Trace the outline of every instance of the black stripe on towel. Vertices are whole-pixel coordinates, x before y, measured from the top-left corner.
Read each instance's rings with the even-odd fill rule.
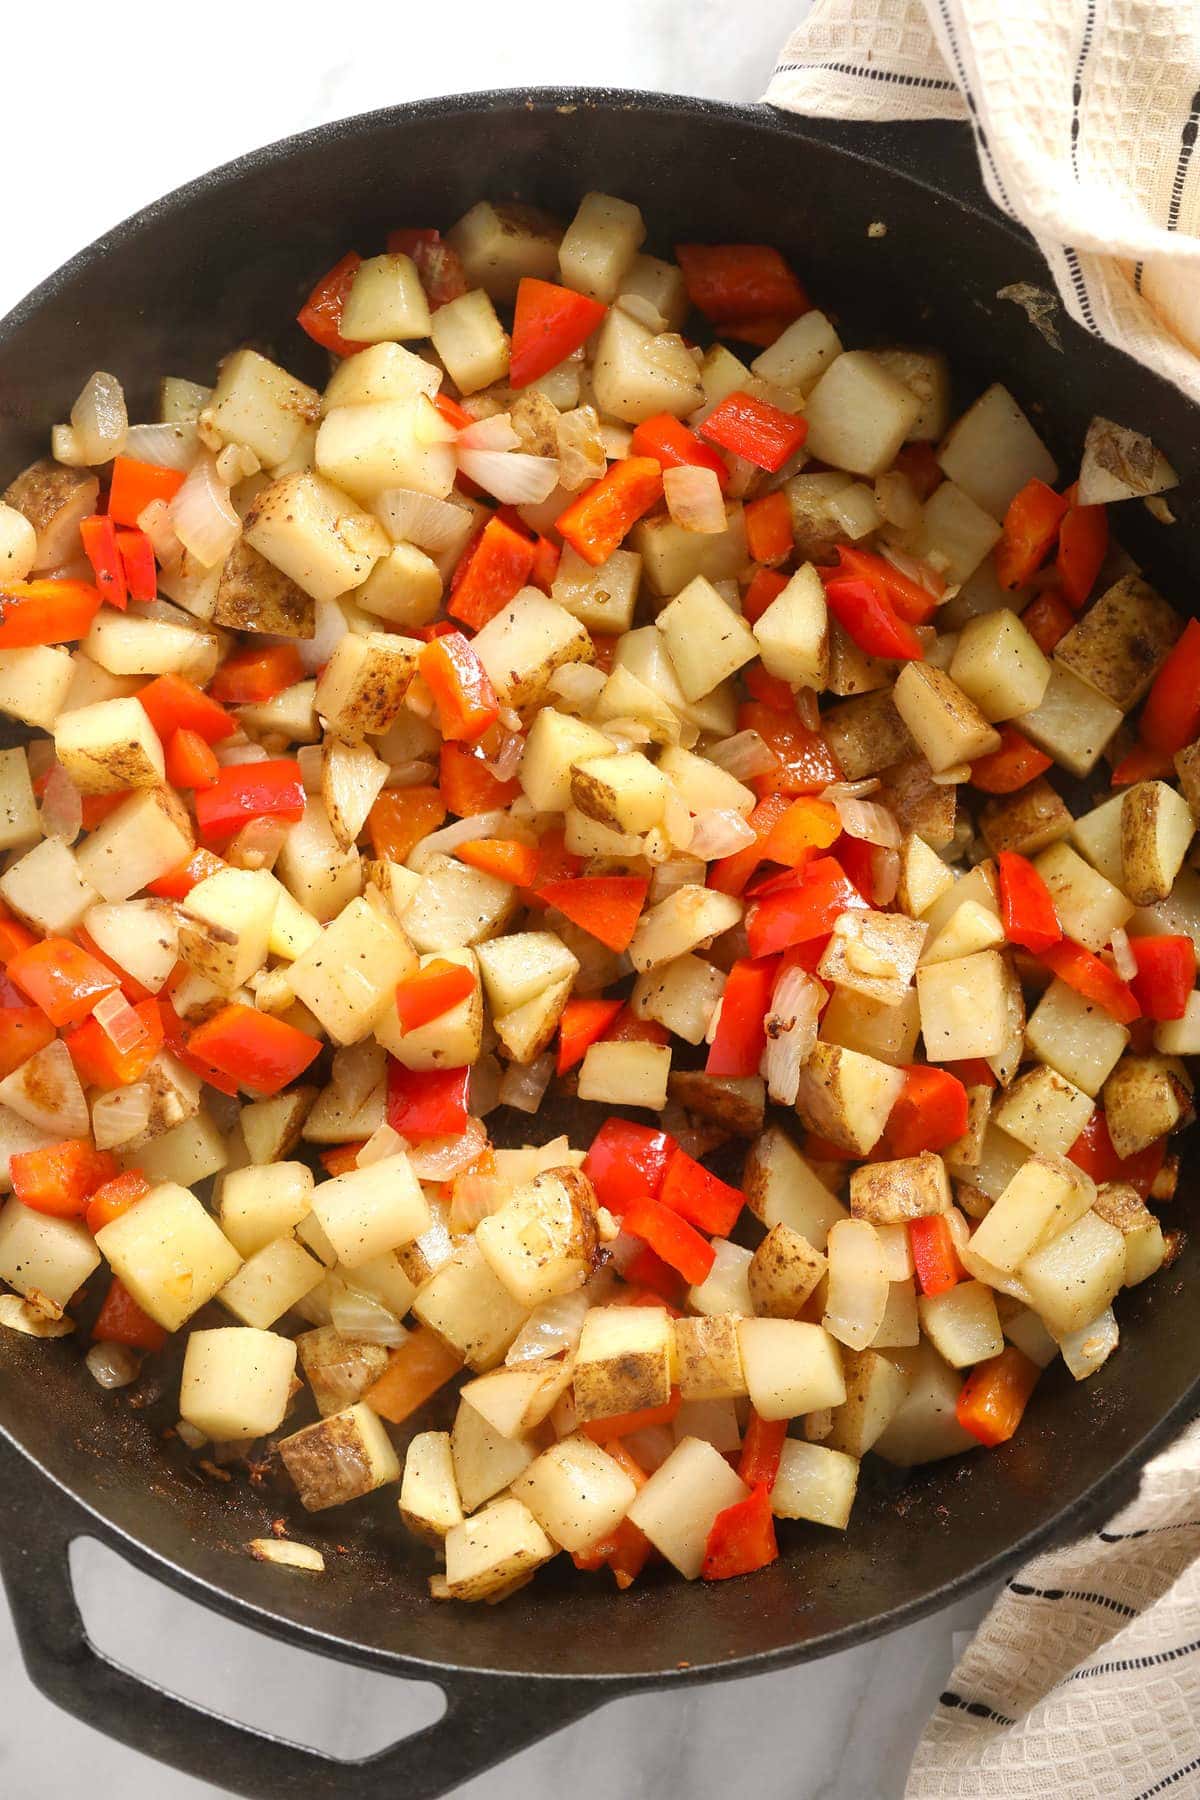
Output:
[[[889,85],[902,85],[923,90],[953,93],[958,91],[953,81],[931,77],[917,76],[866,65],[818,62],[782,63],[777,66],[776,73],[826,70]]]
[[[1173,182],[1167,221],[1167,230],[1176,230],[1187,173],[1200,125],[1200,89],[1192,97],[1189,117],[1182,131],[1180,150]]]
[[[1095,336],[1099,334],[1092,311],[1090,300],[1079,264],[1077,251],[1070,247],[1064,246],[1063,251],[1073,288],[1086,324]]]
[[[1054,1602],[1066,1599],[1081,1601],[1097,1605],[1129,1618],[1138,1616],[1138,1610],[1101,1593],[1058,1589],[1042,1589],[1014,1581],[1008,1583],[1010,1591],[1021,1596],[1041,1597]]]
[[[939,1704],[963,1711],[974,1717],[1008,1727],[1015,1725],[1014,1720],[998,1712],[981,1702],[969,1700],[947,1689],[939,1697]]]
[[[1160,1526],[1138,1529],[1130,1532],[1118,1533],[1102,1531],[1096,1534],[1099,1540],[1106,1543],[1112,1543],[1137,1539],[1147,1536],[1180,1530],[1193,1530],[1200,1529],[1200,1521],[1178,1521]]]
[[[1072,96],[1071,153],[1073,173],[1078,181],[1077,147],[1080,130],[1079,110],[1082,98],[1083,73],[1091,48],[1095,19],[1094,0],[1088,0],[1081,45],[1074,78]]]
[[[1200,1650],[1200,1639],[1189,1644],[1169,1650],[1077,1669],[1069,1673],[1068,1680],[1081,1680],[1114,1673],[1141,1671],[1177,1660]]]
[[[968,82],[947,0],[938,0],[939,11],[945,33],[950,44],[958,79],[958,84],[969,110],[980,149],[984,155],[1005,209],[1012,215],[1015,211],[1009,199],[991,151],[986,134],[979,119],[974,97]]]
[[[1200,1769],[1200,1758],[1195,1758],[1188,1764],[1179,1768],[1137,1796],[1135,1800],[1151,1800],[1190,1774]]]

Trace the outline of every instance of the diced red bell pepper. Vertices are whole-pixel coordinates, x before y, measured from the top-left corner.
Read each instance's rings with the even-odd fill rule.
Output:
[[[160,500],[169,505],[186,479],[184,472],[149,463],[125,456],[117,456],[113,462],[107,506],[108,517],[118,526],[137,527],[140,515],[152,501]]]
[[[667,1028],[657,1021],[637,1017],[627,1002],[616,1017],[613,1023],[603,1034],[605,1042],[647,1042],[666,1046],[671,1040],[671,1035]]]
[[[115,1343],[151,1352],[161,1349],[168,1335],[165,1329],[146,1314],[128,1292],[118,1278],[113,1277],[92,1330],[92,1337],[97,1342]]]
[[[584,344],[605,318],[608,309],[603,303],[575,291],[532,277],[524,277],[519,282],[515,304],[510,356],[509,383],[515,389],[524,388],[556,366]]]
[[[1059,587],[1067,604],[1077,611],[1086,604],[1107,554],[1109,539],[1107,512],[1103,505],[1081,506],[1071,503],[1059,524],[1056,566]]]
[[[728,464],[720,454],[672,415],[663,412],[642,422],[634,430],[631,447],[633,455],[657,461],[662,469],[691,466],[710,469],[716,474],[723,490],[728,486],[730,475]]]
[[[146,998],[132,1007],[142,1029],[141,1040],[128,1049],[118,1049],[94,1017],[89,1017],[63,1035],[79,1080],[86,1086],[95,1086],[106,1090],[129,1085],[141,1079],[162,1046],[164,1035],[159,1009],[154,998]]]
[[[208,744],[215,744],[234,734],[238,728],[236,720],[221,706],[192,682],[176,674],[164,674],[155,678],[138,692],[137,699],[148,715],[159,737],[164,743],[178,730],[197,732]]]
[[[790,322],[811,308],[804,288],[777,249],[761,243],[716,245],[685,243],[676,245],[676,255],[692,305],[714,324],[777,318]]]
[[[554,521],[559,534],[592,566],[601,566],[618,547],[632,526],[662,500],[662,468],[656,458],[630,456],[611,464],[604,476],[580,494]]]
[[[747,938],[752,957],[763,957],[828,933],[842,912],[868,910],[865,900],[834,858],[824,856],[809,863],[801,872],[783,879],[779,888],[752,903],[746,917]]]
[[[1200,733],[1200,620],[1191,619],[1155,677],[1141,715],[1140,734],[1144,742],[1155,749],[1174,753],[1194,741]]]
[[[547,537],[539,534],[535,541],[533,560],[530,577],[531,583],[549,596],[561,559],[562,547]]]
[[[841,834],[841,820],[836,808],[831,802],[808,796],[795,799],[773,826],[765,842],[763,858],[793,868],[803,865],[814,850],[824,850],[834,845]]]
[[[539,883],[538,895],[545,904],[556,908],[575,924],[615,952],[624,952],[633,938],[649,888],[648,878],[638,876],[602,876],[579,876],[570,880]]]
[[[97,1187],[117,1174],[117,1163],[108,1151],[97,1151],[89,1139],[70,1139],[37,1150],[15,1153],[10,1159],[10,1174],[15,1195],[21,1203],[39,1212],[59,1217],[83,1217],[88,1199]]]
[[[1129,984],[1143,1015],[1158,1022],[1184,1018],[1189,997],[1195,986],[1197,962],[1194,942],[1189,936],[1130,936],[1129,946],[1137,964],[1137,973]]]
[[[1077,1139],[1067,1152],[1068,1158],[1087,1173],[1098,1185],[1110,1182],[1121,1182],[1134,1187],[1143,1199],[1147,1198],[1165,1157],[1165,1138],[1161,1138],[1131,1158],[1121,1159],[1113,1146],[1104,1111],[1097,1106]]]
[[[499,715],[499,705],[494,688],[482,664],[465,637],[458,631],[432,639],[422,650],[419,661],[420,673],[434,698],[443,739],[474,743],[495,723]]]
[[[453,397],[443,392],[439,392],[433,396],[434,407],[443,418],[458,430],[464,429],[476,422],[472,415]]]
[[[21,950],[8,961],[7,972],[12,981],[39,1006],[56,1026],[74,1024],[88,1016],[99,1000],[119,987],[119,981],[99,960],[67,939],[51,937]]]
[[[944,1214],[910,1219],[907,1226],[918,1285],[922,1294],[935,1295],[949,1290],[960,1280],[965,1272],[959,1259],[949,1224]]]
[[[168,782],[180,789],[212,788],[220,779],[221,768],[211,747],[199,733],[187,730],[178,730],[168,740],[165,746],[165,771]]]
[[[753,1489],[746,1498],[734,1503],[717,1514],[709,1531],[701,1573],[703,1580],[722,1580],[751,1573],[769,1565],[778,1558],[778,1548],[770,1502],[770,1491],[764,1484]]]
[[[966,1377],[955,1405],[958,1424],[985,1445],[992,1447],[1008,1440],[1015,1434],[1040,1374],[1038,1366],[1014,1345],[1010,1344],[999,1354],[975,1366]]]
[[[1016,792],[1052,766],[1052,759],[1034,746],[1011,724],[999,726],[1001,742],[997,750],[975,761],[971,766],[971,784],[985,793],[1000,795]]]
[[[149,602],[156,599],[158,586],[156,559],[152,542],[144,531],[135,528],[116,530],[115,538],[129,597],[136,602]]]
[[[297,316],[297,322],[309,337],[333,354],[344,357],[368,347],[365,343],[344,338],[340,330],[343,310],[362,258],[352,251],[347,253],[317,282]]]
[[[38,942],[34,933],[16,919],[0,903],[0,959],[7,965],[20,951],[31,947]]]
[[[227,866],[223,860],[210,851],[200,848],[195,851],[187,861],[165,875],[147,884],[147,892],[162,898],[173,899],[183,899],[198,883]]]
[[[485,873],[518,887],[530,887],[536,879],[540,860],[538,847],[513,839],[491,838],[471,840],[458,846],[454,853],[459,860]]]
[[[775,826],[788,813],[790,802],[784,793],[771,793],[758,802],[747,822],[755,832],[755,843],[711,863],[708,868],[707,885],[715,890],[733,895],[741,895],[766,854],[766,845]]]
[[[365,1147],[366,1139],[355,1142],[334,1146],[320,1152],[318,1158],[327,1174],[332,1177],[349,1173],[357,1167],[358,1153]]]
[[[105,794],[85,794],[81,796],[81,817],[83,829],[91,832],[131,796],[132,789]]]
[[[968,1096],[961,1080],[943,1069],[924,1065],[910,1065],[905,1072],[905,1083],[889,1115],[883,1136],[888,1156],[895,1159],[914,1157],[924,1151],[939,1152],[962,1137],[968,1125]]]
[[[443,240],[440,231],[432,228],[405,228],[390,231],[385,242],[388,253],[408,255],[415,264],[431,310],[435,310],[468,292],[469,286],[461,258],[453,246]]]
[[[937,610],[939,600],[883,557],[849,545],[838,545],[837,550],[840,567],[846,578],[866,580],[887,599],[896,615],[904,622],[914,625],[927,623]]]
[[[85,555],[92,568],[96,587],[103,599],[119,610],[125,610],[128,599],[127,583],[118,545],[115,524],[111,517],[97,514],[81,520],[79,529]]]
[[[754,625],[788,584],[788,577],[772,569],[757,568],[742,598],[743,616],[748,624]]]
[[[700,424],[700,432],[711,442],[768,472],[776,472],[803,444],[807,436],[807,422],[802,415],[788,413],[741,390],[734,390]]]
[[[795,693],[790,684],[779,677],[770,674],[762,663],[751,663],[742,674],[746,689],[753,698],[775,711],[787,713],[793,710],[795,705]]]
[[[851,638],[867,655],[894,660],[923,660],[924,649],[912,626],[900,618],[888,596],[872,582],[859,578],[838,578],[826,582],[825,593],[829,609]]]
[[[1131,989],[1112,969],[1086,948],[1067,939],[1040,952],[1040,960],[1085,999],[1102,1007],[1121,1023],[1130,1024],[1139,1017],[1138,1003]]]
[[[626,1413],[609,1415],[603,1418],[582,1422],[578,1427],[582,1433],[597,1442],[624,1438],[639,1431],[670,1424],[678,1414],[682,1402],[678,1388],[672,1388],[669,1400],[661,1405],[639,1409]]]
[[[742,959],[735,962],[729,971],[721,1000],[716,1032],[709,1048],[705,1069],[711,1075],[740,1078],[756,1075],[766,1044],[765,1021],[779,967],[778,958],[771,957],[762,960]]]
[[[395,1003],[401,1034],[416,1030],[442,1016],[474,992],[476,985],[476,976],[470,968],[438,958],[398,984],[395,991]]]
[[[191,1048],[184,1023],[176,1013],[171,1002],[160,995],[158,1003],[166,1045],[170,1052],[203,1081],[231,1097],[236,1096],[239,1086],[238,1079]]]
[[[795,796],[818,794],[827,784],[842,779],[842,771],[830,746],[820,731],[811,731],[804,726],[795,711],[784,713],[755,701],[742,704],[738,712],[739,730],[755,729],[778,759],[778,767],[752,779],[750,783],[760,800],[768,794],[780,793]]]
[[[230,1003],[195,1029],[188,1038],[188,1048],[196,1055],[250,1091],[270,1097],[279,1092],[311,1065],[322,1049],[321,1041],[282,1020],[238,1003]]]
[[[603,1124],[594,1138],[582,1166],[602,1205],[619,1218],[634,1199],[643,1196],[658,1198],[669,1162],[677,1147],[674,1139],[666,1132],[614,1116]]]
[[[391,1057],[388,1063],[386,1111],[388,1124],[402,1136],[412,1141],[459,1134],[465,1130],[470,1118],[468,1099],[469,1068],[434,1069],[425,1071],[408,1070]]]
[[[664,1261],[648,1244],[643,1244],[626,1267],[623,1278],[632,1286],[619,1294],[614,1302],[635,1305],[662,1305],[672,1317],[680,1316],[685,1300],[685,1285],[677,1270]]]
[[[211,841],[226,840],[251,819],[271,817],[290,822],[298,821],[304,814],[306,797],[298,763],[289,757],[260,762],[232,765],[220,769],[218,779],[211,787],[198,790],[195,795],[196,820],[201,834]]]
[[[590,1046],[601,1039],[621,1009],[623,1004],[620,1000],[581,998],[568,1001],[560,1020],[556,1072],[561,1075],[579,1063]]]
[[[994,554],[997,577],[1001,586],[1012,589],[1029,581],[1049,553],[1068,505],[1066,497],[1058,494],[1038,478],[1032,478],[1013,498],[1006,511],[1002,535]]]
[[[1038,955],[1061,941],[1063,934],[1053,899],[1045,882],[1029,860],[1015,852],[1001,851],[997,859],[1002,922],[1007,940]]]
[[[751,1488],[764,1485],[770,1490],[777,1479],[783,1446],[787,1436],[788,1419],[764,1421],[752,1407],[744,1433],[737,1472],[742,1480]]]
[[[367,819],[367,830],[375,857],[402,863],[421,840],[442,825],[446,817],[446,805],[438,789],[426,785],[412,788],[383,790],[373,804]]]
[[[675,1211],[655,1200],[643,1196],[634,1200],[626,1207],[622,1220],[623,1229],[631,1235],[642,1239],[691,1286],[700,1285],[707,1277],[716,1258],[712,1246]]]
[[[6,581],[0,588],[0,651],[73,642],[85,637],[102,603],[102,597],[95,587],[78,580],[48,578],[24,582]]]
[[[261,704],[304,679],[304,668],[295,646],[290,643],[249,648],[231,654],[218,669],[210,684],[210,694],[214,700],[233,705]]]
[[[0,1081],[6,1077],[30,1058],[53,1041],[56,1035],[55,1028],[38,1006],[6,1003],[0,1010]]]
[[[1142,743],[1137,743],[1112,767],[1111,784],[1114,788],[1129,786],[1145,780],[1170,780],[1176,774],[1174,758],[1170,752],[1160,751]]]
[[[669,1160],[658,1197],[662,1204],[710,1236],[729,1237],[744,1205],[744,1193],[716,1177],[678,1146]]]
[[[967,1087],[982,1086],[994,1089],[998,1084],[994,1073],[986,1060],[982,1058],[970,1058],[947,1062],[943,1067]]]
[[[786,493],[778,490],[747,503],[744,509],[744,516],[749,554],[756,562],[769,565],[784,561],[793,551],[795,544],[791,509]]]
[[[455,572],[447,609],[451,616],[476,631],[500,613],[522,587],[528,584],[533,567],[535,545],[529,537],[498,517],[491,517],[478,537],[460,559]]]
[[[521,791],[518,780],[502,781],[491,772],[477,747],[446,740],[439,749],[439,786],[444,809],[455,816],[465,818],[508,806]]]
[[[101,1183],[88,1198],[85,1216],[86,1227],[93,1235],[125,1212],[150,1190],[151,1185],[142,1172],[136,1168],[126,1170]]]
[[[925,503],[941,484],[944,478],[937,456],[936,447],[931,443],[923,441],[905,445],[897,455],[894,465],[899,472],[903,473],[913,486],[919,501]]]
[[[1074,615],[1062,596],[1054,588],[1045,588],[1024,610],[1021,616],[1024,625],[1044,653],[1049,654],[1074,624]]]

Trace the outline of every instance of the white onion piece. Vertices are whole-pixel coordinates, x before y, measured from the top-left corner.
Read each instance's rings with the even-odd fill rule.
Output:
[[[484,765],[498,780],[506,782],[515,776],[521,763],[525,747],[525,738],[518,732],[504,732],[500,745],[494,756],[484,759]]]
[[[330,1300],[330,1312],[333,1325],[343,1336],[363,1342],[392,1347],[402,1344],[409,1334],[395,1316],[375,1298],[361,1291],[339,1283]]]
[[[615,717],[604,722],[599,728],[619,751],[642,748],[654,742],[654,736],[648,725],[641,719]]]
[[[140,1369],[140,1359],[131,1347],[118,1343],[103,1341],[92,1344],[84,1359],[89,1372],[102,1388],[112,1390],[127,1386],[137,1379]]]
[[[93,1008],[92,1016],[118,1053],[124,1056],[144,1043],[149,1035],[145,1024],[119,989],[107,995]]]
[[[1137,976],[1138,966],[1132,950],[1127,932],[1118,926],[1112,933],[1110,943],[1115,971],[1122,980],[1128,982]]]
[[[946,786],[955,786],[963,784],[969,781],[971,777],[971,766],[968,762],[937,771],[930,771],[930,780],[933,785]]]
[[[131,1141],[142,1133],[149,1121],[152,1092],[146,1083],[136,1083],[99,1096],[92,1105],[92,1131],[96,1149],[113,1148]]]
[[[535,1114],[539,1109],[554,1072],[555,1060],[552,1054],[545,1054],[529,1064],[510,1063],[505,1071],[500,1084],[500,1103],[529,1114]]]
[[[51,766],[42,794],[39,815],[42,831],[46,837],[55,838],[70,846],[82,830],[82,797],[62,766],[56,760]]]
[[[115,376],[103,371],[96,371],[85,384],[71,410],[70,423],[79,452],[87,465],[96,466],[106,463],[121,452],[128,431],[128,417],[122,386]]]
[[[493,810],[475,816],[455,821],[426,836],[414,847],[407,860],[407,866],[418,873],[424,872],[436,855],[450,854],[460,845],[478,838],[516,836],[512,822],[506,810]]]
[[[827,784],[817,797],[835,803],[841,798],[864,798],[879,791],[880,783],[877,777],[868,777],[853,781],[840,781]]]
[[[233,766],[271,760],[266,750],[260,745],[249,740],[241,741],[231,739],[213,746],[217,761],[222,766]]]
[[[888,907],[894,899],[899,885],[900,867],[900,854],[897,848],[872,845],[871,856],[872,880],[874,903],[877,907]]]
[[[851,1349],[864,1350],[874,1339],[886,1310],[890,1287],[884,1257],[873,1227],[865,1220],[842,1219],[830,1229],[827,1246],[828,1282],[823,1325],[834,1337]]]
[[[649,298],[640,294],[631,292],[619,295],[616,304],[620,310],[636,320],[657,336],[667,330],[667,320]]]
[[[323,766],[323,754],[321,746],[317,744],[299,745],[295,755],[306,794],[317,794],[321,793]]]
[[[506,1353],[505,1364],[515,1366],[573,1352],[579,1342],[585,1318],[591,1303],[586,1290],[578,1289],[568,1294],[558,1296],[535,1307]]]
[[[250,820],[236,833],[225,852],[225,860],[232,866],[247,870],[272,869],[280,854],[290,829],[288,821],[269,815],[264,815]]]
[[[460,449],[502,452],[517,448],[521,441],[511,422],[511,415],[507,412],[502,412],[472,422],[458,432],[457,442]]]
[[[199,454],[200,444],[195,422],[176,423],[151,423],[134,425],[127,431],[124,454],[154,466],[187,472]]]
[[[748,729],[708,746],[703,754],[739,781],[747,781],[756,776],[768,773],[779,765],[779,759],[756,730]]]
[[[794,697],[796,710],[802,724],[806,730],[815,732],[820,730],[821,722],[817,694],[812,688],[803,686],[796,689]]]
[[[231,502],[228,489],[218,478],[213,457],[208,453],[198,458],[170,504],[171,523],[182,545],[204,567],[211,568],[222,562],[240,535],[243,524]]]
[[[435,766],[431,763],[416,759],[390,765],[385,783],[385,788],[403,788],[424,785],[436,784],[437,776]]]
[[[632,453],[632,428],[612,420],[604,419],[599,427],[607,461],[623,460]]]
[[[545,500],[557,484],[559,469],[557,459],[538,457],[519,452],[476,451],[467,449],[458,451],[458,462],[460,470],[503,504],[521,505]]]
[[[689,854],[671,857],[658,864],[653,871],[648,899],[652,905],[685,886],[695,885],[704,886],[706,871],[704,865],[698,857]]]
[[[495,1056],[485,1051],[470,1068],[468,1087],[469,1110],[473,1117],[484,1117],[498,1106],[501,1075],[500,1066]]]
[[[892,566],[926,591],[931,597],[940,601],[947,596],[947,581],[944,573],[936,569],[929,563],[909,555],[884,541],[880,541],[877,546],[879,551]]]
[[[397,488],[384,491],[373,503],[373,509],[393,541],[411,543],[431,554],[462,548],[471,534],[475,518],[470,510],[451,501],[408,489]]]
[[[622,1440],[637,1463],[647,1474],[652,1474],[666,1461],[676,1447],[673,1434],[668,1426],[649,1426],[628,1434]]]
[[[901,841],[901,831],[895,817],[886,807],[874,802],[851,797],[838,796],[834,802],[844,832],[849,836],[868,843],[890,848],[897,848]]]
[[[1086,1379],[1098,1370],[1119,1345],[1119,1328],[1111,1304],[1103,1313],[1086,1325],[1064,1335],[1059,1341],[1059,1347],[1064,1361],[1076,1381]]]
[[[150,539],[157,561],[165,568],[179,561],[183,554],[183,547],[174,529],[169,503],[162,498],[151,500],[138,516],[137,525]]]
[[[320,599],[315,602],[314,617],[314,632],[312,638],[285,641],[294,644],[306,674],[312,676],[328,662],[347,629],[345,615],[336,601]]]
[[[715,808],[695,815],[690,843],[685,846],[694,857],[707,861],[728,856],[755,843],[758,836],[742,814],[732,809]]]
[[[473,1232],[479,1223],[494,1212],[507,1198],[511,1189],[509,1184],[500,1181],[495,1175],[481,1174],[469,1170],[454,1180],[447,1225],[452,1235],[462,1235]]]
[[[607,468],[606,450],[598,416],[594,406],[584,405],[562,414],[556,422],[556,443],[560,466],[560,485],[573,493],[604,476]]]
[[[408,1147],[407,1141],[386,1122],[374,1131],[358,1152],[355,1160],[357,1168],[364,1168],[403,1151]]]
[[[607,680],[605,673],[591,665],[579,663],[567,663],[556,669],[550,678],[548,686],[570,710],[585,718],[590,715]]]
[[[462,1132],[451,1137],[431,1138],[412,1147],[409,1153],[409,1162],[414,1174],[422,1181],[444,1181],[460,1173],[479,1157],[488,1146],[487,1134],[481,1122],[473,1117]]]
[[[715,471],[707,467],[684,465],[664,468],[662,477],[664,493],[669,514],[674,522],[683,529],[702,534],[721,534],[727,525],[721,486]]]
[[[762,1072],[766,1080],[770,1098],[789,1107],[795,1103],[801,1068],[810,1058],[817,1039],[820,1011],[828,992],[817,979],[800,968],[790,967],[785,970],[776,983],[765,1023],[767,1040],[762,1059]]]

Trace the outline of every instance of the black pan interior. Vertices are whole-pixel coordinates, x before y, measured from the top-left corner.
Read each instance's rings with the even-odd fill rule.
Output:
[[[112,369],[144,410],[162,372],[211,381],[215,360],[237,342],[254,341],[303,374],[321,378],[320,356],[290,321],[312,280],[350,245],[369,255],[390,226],[451,222],[480,196],[532,199],[569,215],[582,191],[600,187],[637,200],[651,225],[649,248],[667,254],[676,239],[765,240],[781,246],[854,345],[896,339],[938,344],[952,355],[962,404],[997,377],[1012,387],[1069,468],[1094,410],[1148,431],[1180,470],[1196,465],[1196,414],[1177,394],[1057,315],[1058,349],[998,290],[1025,281],[1045,290],[1048,277],[1033,247],[984,208],[959,134],[927,126],[914,169],[911,134],[826,127],[698,102],[576,92],[435,102],[351,121],[245,160],[159,204],[69,265],[0,327],[0,478],[38,454],[92,368]],[[1078,1519],[1101,1485],[1123,1492],[1151,1440],[1196,1409],[1200,1338],[1185,1287],[1196,1279],[1197,1252],[1189,1246],[1171,1271],[1121,1299],[1122,1348],[1096,1379],[1077,1387],[1059,1366],[1043,1384],[1026,1430],[1002,1451],[921,1470],[907,1483],[871,1476],[846,1535],[794,1527],[782,1560],[760,1576],[711,1588],[654,1580],[617,1602],[605,1583],[555,1568],[501,1608],[438,1608],[425,1594],[426,1560],[397,1525],[392,1501],[313,1520],[292,1517],[291,1529],[330,1551],[327,1578],[308,1582],[249,1561],[242,1546],[285,1509],[277,1490],[195,1474],[161,1442],[155,1410],[100,1392],[79,1369],[76,1349],[1,1335],[0,1427],[161,1572],[260,1624],[358,1659],[396,1668],[402,1660],[511,1672],[638,1677],[687,1666],[728,1671],[737,1660],[793,1661],[870,1635],[1013,1563],[1038,1535]],[[1200,569],[1200,511],[1195,483],[1184,481],[1171,530],[1134,511],[1124,537],[1180,608],[1190,607]],[[1188,1223],[1190,1182],[1185,1178],[1171,1223]],[[936,190],[943,179],[968,195],[957,201]]]

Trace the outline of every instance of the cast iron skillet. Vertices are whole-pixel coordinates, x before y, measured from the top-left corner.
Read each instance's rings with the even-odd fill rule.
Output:
[[[426,1595],[427,1560],[396,1527],[393,1499],[294,1523],[298,1536],[330,1547],[328,1575],[314,1581],[249,1560],[242,1546],[284,1508],[278,1493],[198,1481],[163,1443],[150,1413],[97,1389],[79,1370],[77,1348],[2,1334],[0,1558],[31,1679],[60,1705],[119,1740],[253,1800],[344,1793],[345,1766],[207,1715],[105,1663],[85,1641],[65,1559],[73,1536],[93,1534],[187,1595],[283,1639],[368,1667],[436,1680],[448,1697],[442,1720],[354,1769],[356,1793],[428,1800],[614,1697],[639,1689],[776,1669],[878,1636],[1012,1570],[1026,1555],[1124,1497],[1148,1453],[1197,1410],[1200,1345],[1184,1284],[1197,1279],[1194,1248],[1166,1275],[1122,1297],[1122,1350],[1095,1379],[1077,1387],[1058,1365],[1041,1386],[1029,1427],[1000,1453],[932,1466],[903,1484],[871,1474],[846,1535],[797,1526],[779,1563],[755,1577],[710,1588],[664,1578],[617,1599],[605,1582],[574,1576],[565,1557],[502,1608],[434,1606]],[[116,371],[142,417],[163,371],[210,381],[216,359],[238,341],[257,340],[299,371],[320,377],[320,360],[289,321],[313,278],[351,244],[370,252],[394,224],[449,223],[480,196],[531,198],[566,214],[591,187],[627,195],[642,206],[660,251],[679,239],[764,240],[781,245],[855,345],[883,337],[931,342],[951,352],[963,403],[996,377],[1010,384],[1070,468],[1093,410],[1148,431],[1179,469],[1196,466],[1196,415],[1175,391],[1057,316],[1058,350],[997,289],[1048,280],[1033,244],[994,213],[981,193],[966,132],[937,125],[845,129],[747,108],[641,94],[572,90],[480,95],[402,107],[323,128],[256,153],[183,188],[86,250],[27,299],[0,328],[0,473],[6,479],[38,453],[93,367]],[[1166,532],[1129,507],[1121,529],[1178,605],[1186,605],[1200,578],[1200,490],[1189,483],[1171,500],[1181,523]]]

